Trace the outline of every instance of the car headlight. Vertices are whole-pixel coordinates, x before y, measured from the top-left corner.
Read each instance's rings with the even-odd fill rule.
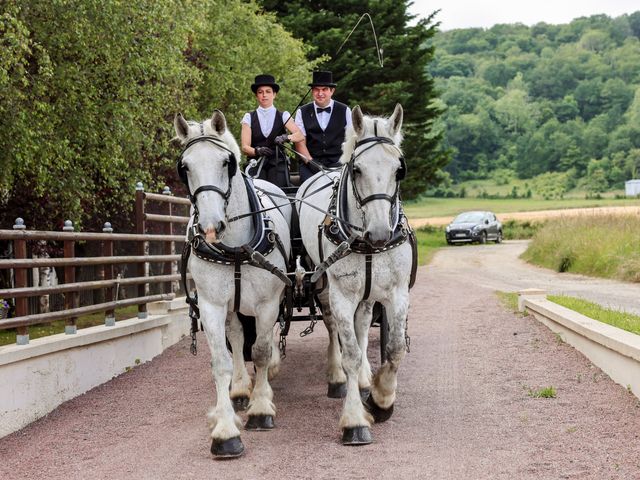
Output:
[[[448,233],[450,232],[450,227],[448,224],[445,228],[445,232]]]
[[[472,231],[474,232],[478,232],[481,229],[481,225],[476,225],[472,227]]]

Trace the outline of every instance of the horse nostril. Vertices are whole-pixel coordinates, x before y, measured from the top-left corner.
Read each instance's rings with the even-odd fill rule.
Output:
[[[218,228],[216,229],[218,234],[222,234],[226,229],[226,224],[224,221],[220,221],[222,222],[219,222]]]

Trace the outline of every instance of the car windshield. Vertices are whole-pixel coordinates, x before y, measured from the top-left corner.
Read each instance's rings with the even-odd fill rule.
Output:
[[[459,215],[454,219],[452,223],[456,224],[457,223],[477,223],[481,222],[484,216],[483,212],[466,212]]]

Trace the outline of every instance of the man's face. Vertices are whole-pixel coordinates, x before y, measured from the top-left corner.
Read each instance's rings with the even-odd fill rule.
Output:
[[[256,97],[260,106],[263,108],[268,108],[272,106],[276,95],[271,86],[259,86],[256,91]]]
[[[331,100],[333,94],[335,90],[335,88],[324,86],[317,86],[312,88],[312,93],[315,103],[319,106],[323,108],[328,106]]]

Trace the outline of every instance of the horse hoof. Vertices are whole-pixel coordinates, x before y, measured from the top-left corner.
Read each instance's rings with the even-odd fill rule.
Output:
[[[373,416],[376,423],[381,423],[386,421],[392,416],[394,408],[393,404],[387,409],[383,409],[376,404],[374,400],[372,395],[369,395],[364,402],[364,404],[369,413]]]
[[[239,436],[238,437],[234,437],[224,440],[219,440],[213,439],[211,447],[211,453],[218,459],[227,459],[239,457],[244,453],[244,446]]]
[[[342,442],[343,445],[348,445],[352,446],[365,445],[370,444],[372,440],[371,434],[369,428],[365,426],[359,426],[357,427],[352,427],[343,429]]]
[[[245,425],[245,429],[250,430],[257,431],[261,431],[272,430],[274,427],[274,419],[273,415],[249,415],[248,419]]]
[[[238,412],[240,411],[244,411],[248,408],[249,402],[249,397],[247,396],[240,396],[231,399],[233,405],[234,411]]]
[[[347,390],[346,383],[329,383],[328,386],[327,397],[332,398],[342,398],[346,397]]]
[[[368,388],[361,388],[359,389],[360,397],[362,402],[365,402],[368,397],[369,397],[370,393],[370,389]]]

